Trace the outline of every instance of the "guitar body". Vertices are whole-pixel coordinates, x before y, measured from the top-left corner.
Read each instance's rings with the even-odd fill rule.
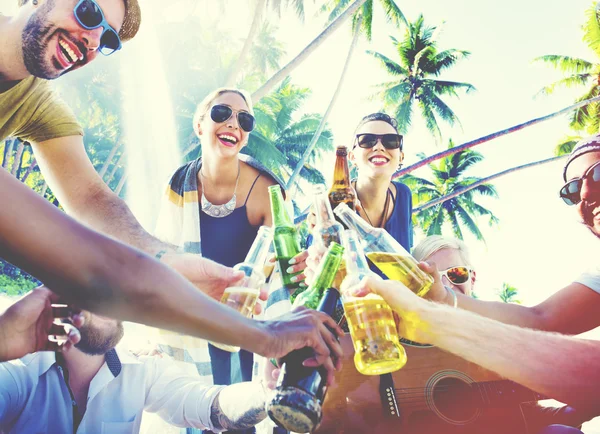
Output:
[[[434,347],[405,345],[408,361],[404,367],[392,374],[398,412],[393,411],[392,395],[384,390],[383,396],[390,401],[383,401],[380,395],[380,376],[364,376],[357,371],[353,361],[354,351],[349,334],[341,340],[344,351],[343,369],[336,374],[335,383],[327,392],[323,412],[323,421],[315,433],[322,434],[367,434],[378,433],[427,434],[431,433],[450,434],[515,434],[528,433],[519,403],[536,400],[533,392],[526,390],[527,394],[515,389],[520,387],[504,380],[496,374],[458,357]]]

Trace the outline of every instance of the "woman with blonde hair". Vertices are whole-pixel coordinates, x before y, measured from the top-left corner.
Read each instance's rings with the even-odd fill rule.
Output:
[[[157,236],[161,239],[173,243],[187,252],[198,254],[230,267],[243,261],[257,234],[258,228],[262,225],[271,226],[272,222],[268,186],[284,184],[256,160],[240,152],[247,144],[256,123],[250,98],[244,91],[231,88],[221,88],[212,92],[199,104],[193,119],[194,129],[201,143],[202,156],[178,168],[170,180],[157,225]],[[208,344],[210,363],[205,350],[199,354],[197,349],[182,356],[194,359],[200,375],[212,375],[213,384],[230,384],[236,380],[249,381],[252,377],[252,354],[242,350],[239,354],[241,378],[232,367],[232,361],[237,362],[238,353],[227,352]],[[295,271],[303,269],[306,254],[302,253],[296,259]],[[211,294],[218,300],[222,294]]]
[[[468,249],[464,242],[455,238],[447,238],[440,235],[433,235],[425,238],[416,246],[412,253],[413,257],[418,261],[424,261],[430,263],[435,263],[441,275],[444,285],[467,296],[473,296],[473,290],[476,279],[476,273],[472,265]]]

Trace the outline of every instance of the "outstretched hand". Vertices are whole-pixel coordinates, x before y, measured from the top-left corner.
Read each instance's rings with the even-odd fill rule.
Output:
[[[314,350],[314,356],[304,361],[304,366],[316,367],[322,365],[327,371],[328,384],[332,384],[335,371],[341,369],[341,359],[343,352],[339,340],[344,334],[343,330],[339,327],[331,317],[325,313],[307,309],[303,307],[298,307],[291,312],[264,323],[270,336],[269,340],[265,344],[265,348],[261,353],[264,357],[279,359],[298,349],[309,347]]]
[[[220,301],[226,288],[237,285],[245,277],[244,273],[222,265],[208,259],[195,254],[185,253],[168,253],[161,257],[161,262],[170,266],[187,278],[198,288],[215,300]]]

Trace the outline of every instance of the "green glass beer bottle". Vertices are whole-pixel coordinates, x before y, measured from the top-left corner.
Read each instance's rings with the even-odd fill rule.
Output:
[[[343,259],[343,254],[344,248],[339,244],[332,241],[325,256],[320,263],[316,273],[317,277],[307,290],[298,295],[293,303],[293,307],[304,306],[310,309],[317,309],[320,302],[326,289],[331,287]]]
[[[301,252],[297,231],[293,223],[286,210],[280,185],[274,185],[269,187],[269,191],[273,225],[273,243],[276,257],[279,267],[283,284],[292,294],[299,286],[299,282],[293,282],[292,277],[300,273],[289,274],[286,270],[290,267],[289,260]]]
[[[320,422],[323,414],[322,407],[326,392],[327,373],[323,366],[315,367],[307,367],[303,365],[303,361],[314,355],[313,349],[308,347],[294,351],[283,358],[280,373],[275,391],[266,407],[269,417],[279,426],[292,432],[301,433],[313,432]],[[332,282],[341,261],[343,250],[342,246],[333,242],[319,268],[319,272],[314,285],[310,288],[315,290],[315,300],[318,296],[323,297],[318,304],[317,310],[332,315],[339,301],[339,292],[335,289],[327,286]]]

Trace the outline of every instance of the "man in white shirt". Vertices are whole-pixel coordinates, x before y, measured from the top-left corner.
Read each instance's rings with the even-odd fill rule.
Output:
[[[0,432],[13,433],[139,433],[142,411],[155,412],[170,424],[182,427],[192,427],[220,432],[226,430],[250,428],[266,417],[265,408],[266,389],[261,382],[243,383],[230,386],[204,386],[197,376],[190,376],[183,372],[172,361],[156,357],[137,358],[114,348],[124,335],[122,322],[83,311],[84,323],[80,328],[81,340],[75,346],[60,353],[38,352],[10,362],[0,363]]]
[[[434,285],[427,296],[431,300],[453,305],[456,298],[458,307],[502,322],[524,327],[567,334],[577,334],[586,332],[600,326],[600,265],[580,275],[571,283],[536,306],[528,307],[510,303],[494,302],[474,299],[457,291],[453,292],[445,285]],[[595,135],[579,142],[572,152],[564,168],[563,175],[565,183],[559,194],[568,205],[575,205],[582,222],[596,237],[600,238],[600,135]],[[449,284],[444,276],[443,283]]]
[[[540,330],[549,330],[566,334],[575,334],[600,326],[600,269],[583,274],[570,285],[562,289],[540,305],[530,308],[499,303],[479,302],[445,288],[436,268],[422,263],[422,268],[436,276],[432,290],[441,302],[449,295],[457,309],[426,301],[416,296],[399,282],[368,280],[352,292],[357,295],[373,292],[382,296],[401,317],[401,334],[409,339],[432,344],[543,394],[575,407],[584,419],[600,414],[600,371],[597,366],[600,355],[600,342],[576,338]],[[559,195],[568,205],[575,205],[583,222],[596,237],[600,238],[600,133],[577,143],[564,168],[564,185]],[[598,258],[593,251],[590,256]]]

